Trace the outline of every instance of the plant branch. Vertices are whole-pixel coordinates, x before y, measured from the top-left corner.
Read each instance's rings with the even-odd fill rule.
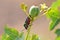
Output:
[[[28,14],[26,11],[24,11],[27,16],[31,19],[33,19],[29,16],[29,12]]]

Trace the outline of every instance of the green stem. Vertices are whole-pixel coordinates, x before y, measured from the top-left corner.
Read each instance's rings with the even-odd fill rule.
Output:
[[[27,30],[27,33],[26,40],[28,40],[28,38],[30,31],[33,21],[32,20]]]

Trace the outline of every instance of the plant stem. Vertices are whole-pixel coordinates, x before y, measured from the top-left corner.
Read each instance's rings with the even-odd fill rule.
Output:
[[[28,26],[27,33],[26,40],[28,40],[28,35],[29,37],[30,30],[32,26],[33,20],[30,22],[29,28]]]
[[[25,14],[31,19],[32,19],[29,15],[29,13],[25,11]]]

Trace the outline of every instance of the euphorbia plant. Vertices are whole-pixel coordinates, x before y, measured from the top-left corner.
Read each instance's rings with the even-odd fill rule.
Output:
[[[39,36],[35,34],[30,34],[30,30],[34,21],[39,18],[45,15],[47,15],[45,16],[51,20],[51,21],[49,25],[50,32],[51,31],[55,28],[58,23],[59,25],[60,19],[60,10],[57,8],[60,7],[60,0],[56,0],[56,2],[53,2],[51,6],[50,7],[46,6],[45,2],[44,4],[40,4],[39,6],[34,5],[30,7],[29,12],[27,12],[27,7],[28,9],[27,4],[26,6],[23,2],[20,7],[21,7],[21,8],[25,13],[27,16],[27,17],[25,21],[24,26],[27,31],[27,34],[26,32],[27,35],[24,35],[24,32],[20,32],[20,34],[16,29],[12,28],[5,27],[5,31],[3,36],[2,34],[2,40],[40,40]],[[60,40],[60,29],[56,29],[55,34],[56,32],[57,36],[55,40]],[[44,13],[43,14],[39,16],[39,13],[43,11]]]

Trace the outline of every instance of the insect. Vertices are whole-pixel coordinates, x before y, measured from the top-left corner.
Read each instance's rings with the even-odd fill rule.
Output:
[[[27,29],[30,23],[30,21],[31,21],[29,17],[27,17],[24,25],[25,29]]]
[[[32,19],[37,16],[38,16],[40,10],[39,10],[38,6],[31,6],[31,7],[29,11],[29,15],[31,18],[31,19],[29,17],[27,17],[24,24],[25,29],[28,29],[28,27],[30,23],[32,20],[31,20]]]

